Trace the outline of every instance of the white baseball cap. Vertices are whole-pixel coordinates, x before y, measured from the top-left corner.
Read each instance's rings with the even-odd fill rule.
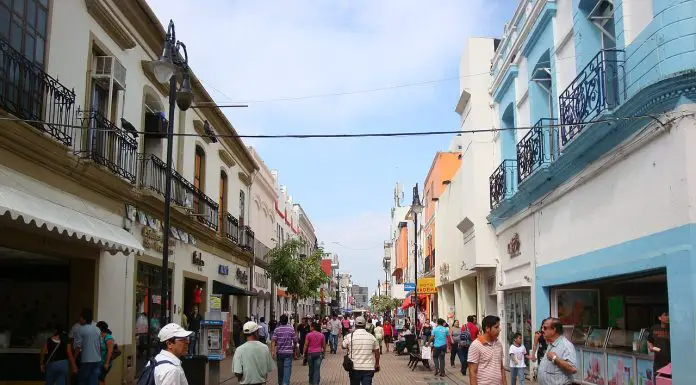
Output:
[[[360,316],[355,319],[355,324],[358,326],[364,326],[366,325],[366,321],[364,317]]]
[[[158,336],[159,340],[163,342],[169,340],[173,338],[185,338],[190,336],[193,332],[185,330],[179,325],[175,323],[169,323],[163,327],[159,332]]]
[[[250,322],[246,322],[243,326],[243,333],[246,334],[252,334],[256,332],[259,328],[258,324],[252,321],[248,321]]]

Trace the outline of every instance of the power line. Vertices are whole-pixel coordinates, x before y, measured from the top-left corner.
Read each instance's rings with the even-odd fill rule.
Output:
[[[243,138],[266,139],[301,139],[324,138],[357,138],[380,137],[400,137],[467,134],[485,133],[524,130],[529,130],[535,128],[558,128],[568,126],[584,126],[597,123],[610,123],[618,121],[622,121],[644,119],[651,119],[660,122],[658,117],[667,115],[668,113],[662,113],[657,115],[640,115],[624,117],[616,117],[597,119],[581,123],[555,123],[531,126],[524,126],[501,128],[493,128],[462,130],[399,132],[357,133],[322,134],[298,134],[256,135],[224,134],[204,135],[208,137],[223,138]],[[63,127],[95,132],[109,132],[113,129],[104,129],[85,127],[80,125],[64,124],[59,124],[51,123],[56,127]],[[0,121],[4,120],[9,121],[19,121],[31,124],[35,123],[42,124],[49,124],[42,121],[8,117],[0,117]],[[171,136],[186,137],[202,137],[197,133],[172,133]],[[127,133],[133,133],[147,135],[151,133],[141,131],[123,130]],[[686,111],[680,111],[688,116],[694,114]]]

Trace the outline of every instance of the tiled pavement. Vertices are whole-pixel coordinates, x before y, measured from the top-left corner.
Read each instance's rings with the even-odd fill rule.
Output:
[[[403,385],[407,384],[444,385],[468,385],[469,381],[460,372],[460,367],[458,361],[453,369],[447,361],[446,377],[434,377],[433,371],[429,371],[419,364],[416,370],[412,371],[407,368],[408,356],[397,356],[390,352],[381,355],[380,372],[375,374],[373,385]],[[348,384],[348,376],[342,367],[342,355],[339,347],[339,354],[327,354],[321,366],[321,385],[343,385]],[[291,381],[291,385],[308,385],[308,366],[302,366],[302,360],[294,360]],[[238,385],[237,379],[233,377],[231,366],[232,362],[231,358],[227,358],[221,365],[221,385]],[[278,385],[276,370],[268,377],[268,385]],[[529,380],[524,384],[531,384]],[[433,365],[431,360],[431,369]]]

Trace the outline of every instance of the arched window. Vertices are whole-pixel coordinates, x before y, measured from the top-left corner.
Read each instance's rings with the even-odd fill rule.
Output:
[[[204,192],[205,180],[205,154],[204,150],[200,146],[196,146],[195,152],[194,173],[194,178],[193,183],[197,190]],[[197,193],[194,199],[194,208],[198,214],[200,213],[199,206],[199,199]]]
[[[225,234],[226,228],[227,228],[226,223],[224,220],[227,210],[227,187],[228,181],[227,174],[222,170],[220,174],[219,199],[219,221],[218,221],[221,234]]]

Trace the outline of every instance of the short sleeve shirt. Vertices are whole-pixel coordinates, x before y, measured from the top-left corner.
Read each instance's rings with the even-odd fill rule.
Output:
[[[297,341],[297,337],[295,332],[291,325],[282,325],[277,327],[273,335],[272,339],[276,344],[277,349],[277,353],[282,354],[292,354],[294,350],[294,345]]]
[[[432,332],[432,336],[434,337],[434,347],[441,347],[446,346],[447,342],[447,337],[449,333],[449,330],[443,326],[436,326]]]
[[[359,329],[354,332],[346,336],[342,344],[343,348],[348,350],[348,355],[353,361],[355,370],[374,370],[376,362],[373,351],[379,349],[379,345],[376,338],[365,330],[363,329]]]
[[[235,350],[232,364],[234,373],[238,373],[243,375],[239,384],[257,384],[266,383],[267,375],[273,371],[273,361],[268,346],[258,341],[250,341],[243,344]]]
[[[562,385],[571,383],[573,379],[571,374],[565,373],[558,365],[547,358],[544,357],[540,359],[538,372],[539,384],[548,385]],[[567,362],[572,366],[577,368],[577,360],[574,345],[563,336],[561,336],[552,343],[549,342],[547,346],[547,354],[552,351],[558,356],[558,360],[563,360]]]
[[[474,363],[478,365],[476,373],[479,385],[500,385],[502,381],[503,346],[498,339],[492,342],[484,342],[482,338],[478,338],[472,342],[469,350],[467,360],[470,363]]]
[[[316,331],[311,331],[307,336],[305,341],[308,347],[308,353],[318,353],[323,352],[324,348],[325,339],[324,335]]]
[[[337,335],[340,333],[341,329],[341,323],[340,321],[336,319],[333,319],[329,321],[329,325],[330,331],[332,335]]]

